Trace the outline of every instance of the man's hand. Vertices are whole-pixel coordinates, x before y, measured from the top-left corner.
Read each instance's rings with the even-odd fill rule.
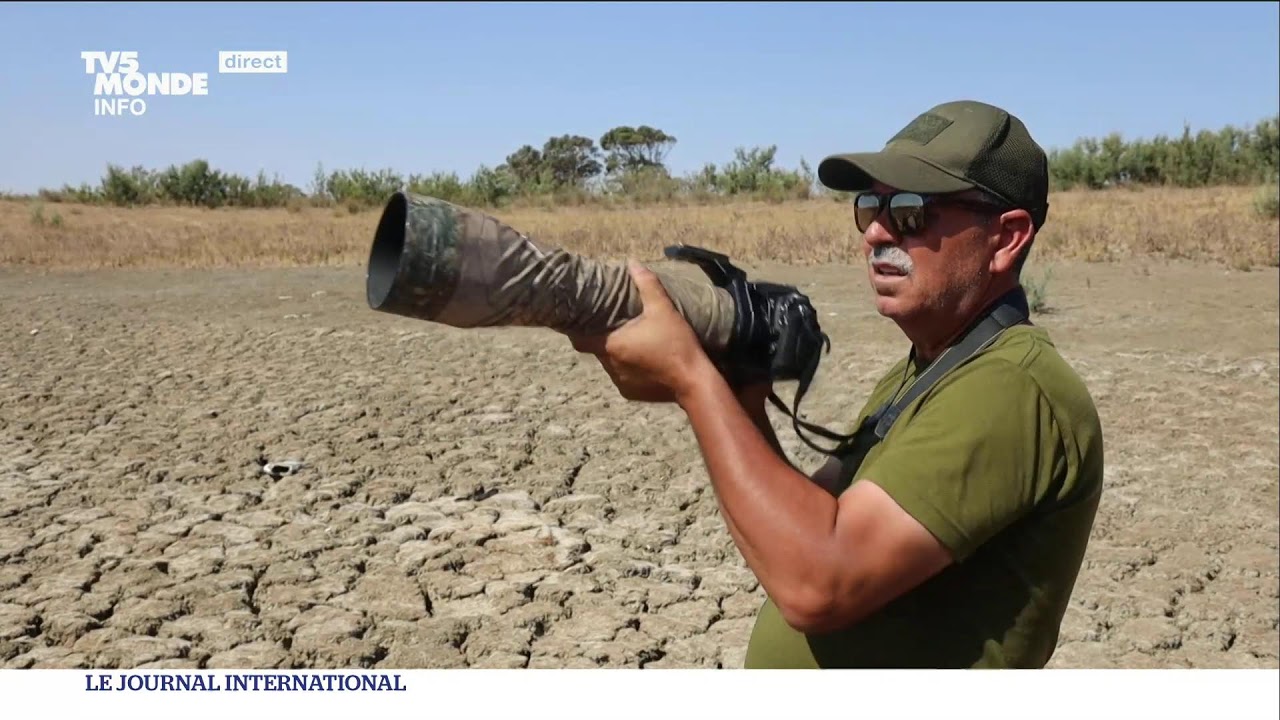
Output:
[[[580,352],[594,354],[623,397],[629,400],[649,402],[677,402],[693,388],[708,371],[717,373],[688,322],[676,309],[656,275],[635,261],[628,262],[629,272],[637,287],[642,303],[642,313],[608,334],[596,336],[569,336],[573,347]]]

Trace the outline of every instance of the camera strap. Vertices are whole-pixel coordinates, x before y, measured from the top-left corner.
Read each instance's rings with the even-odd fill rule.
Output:
[[[797,435],[814,450],[827,455],[853,454],[858,464],[869,449],[885,437],[898,418],[902,410],[931,388],[947,373],[974,357],[996,340],[1007,328],[1028,322],[1029,311],[1025,292],[1019,287],[998,299],[958,341],[949,347],[895,400],[891,398],[864,421],[857,431],[847,435],[835,433],[799,419],[798,414],[799,405],[810,385],[817,367],[816,354],[800,378],[792,409],[788,409],[775,393],[770,393],[769,400],[792,420]],[[821,448],[803,435],[801,427],[838,443],[837,447],[830,449]],[[914,346],[909,356],[909,363],[914,357]]]

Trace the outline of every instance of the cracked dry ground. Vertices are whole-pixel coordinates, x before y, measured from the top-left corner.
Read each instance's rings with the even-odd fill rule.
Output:
[[[739,667],[761,590],[729,541],[691,434],[673,408],[629,404],[618,398],[600,369],[547,330],[461,331],[370,312],[364,304],[362,268],[319,270],[102,272],[46,275],[0,272],[0,664],[9,667]],[[1277,276],[1275,270],[1243,274],[1186,265],[1058,265],[1049,296],[1057,312],[1040,317],[1089,382],[1106,421],[1109,466],[1103,508],[1052,667],[1277,667]],[[906,347],[891,325],[872,314],[861,269],[762,267],[753,276],[798,283],[813,297],[835,344],[803,409],[809,419],[843,429],[873,381]],[[819,462],[778,414],[774,418],[784,444],[805,467]],[[306,463],[293,475],[264,475],[262,464],[287,459]]]

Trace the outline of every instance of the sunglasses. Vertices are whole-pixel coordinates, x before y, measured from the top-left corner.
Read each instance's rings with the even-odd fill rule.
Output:
[[[910,192],[899,192],[884,194],[867,191],[857,195],[854,201],[856,225],[860,231],[865,233],[875,219],[886,209],[892,229],[899,235],[910,235],[922,233],[926,226],[926,208],[930,206],[945,205],[964,207],[987,213],[1003,210],[1002,206],[976,200],[957,198],[946,195],[932,195]]]

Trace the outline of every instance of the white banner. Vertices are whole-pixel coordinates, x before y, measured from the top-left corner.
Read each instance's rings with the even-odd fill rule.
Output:
[[[0,693],[7,717],[175,718],[320,717],[373,717],[393,711],[415,718],[511,717],[597,720],[631,718],[650,720],[680,717],[775,718],[1007,718],[1045,720],[1111,717],[1203,720],[1214,718],[1273,720],[1280,715],[1280,674],[1277,670],[961,671],[916,672],[912,671],[512,670],[461,669],[457,670],[315,671],[223,671],[0,670]]]

